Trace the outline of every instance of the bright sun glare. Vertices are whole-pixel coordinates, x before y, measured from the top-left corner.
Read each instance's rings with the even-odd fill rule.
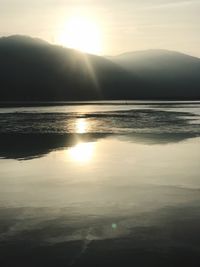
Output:
[[[75,129],[76,133],[80,133],[81,134],[86,133],[88,129],[86,128],[88,128],[87,121],[83,118],[81,118],[77,120],[75,125]]]
[[[66,24],[58,39],[59,39],[58,42],[62,45],[71,48],[79,50],[83,52],[94,54],[100,54],[102,49],[102,43],[100,30],[97,24],[93,21],[86,17],[78,16],[74,16],[66,22]]]
[[[93,156],[94,152],[94,142],[79,142],[79,143],[72,147],[67,150],[67,154],[73,161],[81,163],[85,163],[91,160]],[[80,118],[75,121],[74,129],[77,134],[83,134],[87,133],[88,129],[88,123],[86,119],[84,118]]]
[[[69,149],[68,151],[70,156],[72,160],[79,162],[83,162],[82,163],[90,161],[93,155],[94,149],[94,144],[92,143],[80,143],[75,146]]]

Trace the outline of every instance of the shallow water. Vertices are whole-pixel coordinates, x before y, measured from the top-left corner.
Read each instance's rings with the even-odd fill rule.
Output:
[[[24,108],[2,108],[0,112],[0,248],[0,262],[2,266],[152,266],[199,266],[200,232],[199,226],[200,220],[200,125],[199,121],[200,105],[166,103],[165,105],[156,103],[140,105],[88,105]]]

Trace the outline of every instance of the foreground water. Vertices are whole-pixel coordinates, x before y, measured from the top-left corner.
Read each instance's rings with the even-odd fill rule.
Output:
[[[200,138],[200,103],[180,104],[164,103],[119,105],[81,105],[48,107],[0,108],[0,255],[0,266],[6,266],[146,266],[199,266],[200,256]]]

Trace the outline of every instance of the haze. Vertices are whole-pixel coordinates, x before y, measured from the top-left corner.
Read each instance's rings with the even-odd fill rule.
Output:
[[[77,14],[84,16],[97,25],[101,32],[102,44],[100,54],[107,55],[114,55],[129,51],[149,49],[167,49],[174,50],[200,57],[200,53],[199,49],[200,43],[200,36],[199,32],[200,19],[199,15],[200,9],[200,0],[191,1],[171,0],[126,0],[122,1],[100,0],[45,0],[41,1],[37,0],[0,0],[0,36],[6,36],[16,34],[22,34],[41,38],[55,44],[60,44],[59,37],[70,17]]]

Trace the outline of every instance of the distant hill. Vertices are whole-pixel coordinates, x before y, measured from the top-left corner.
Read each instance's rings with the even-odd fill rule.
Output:
[[[106,58],[82,53],[74,50],[50,44],[42,40],[25,36],[0,37],[0,101],[47,101],[88,100],[151,99],[200,99],[200,59],[185,55],[180,53],[163,50],[153,50],[129,53],[113,57]]]
[[[146,97],[160,98],[165,99],[200,99],[200,59],[187,55],[178,52],[165,50],[148,50],[144,51],[141,51],[125,53],[115,57],[109,57],[110,60],[127,70],[138,76],[142,80],[149,84],[149,91],[145,91]]]

